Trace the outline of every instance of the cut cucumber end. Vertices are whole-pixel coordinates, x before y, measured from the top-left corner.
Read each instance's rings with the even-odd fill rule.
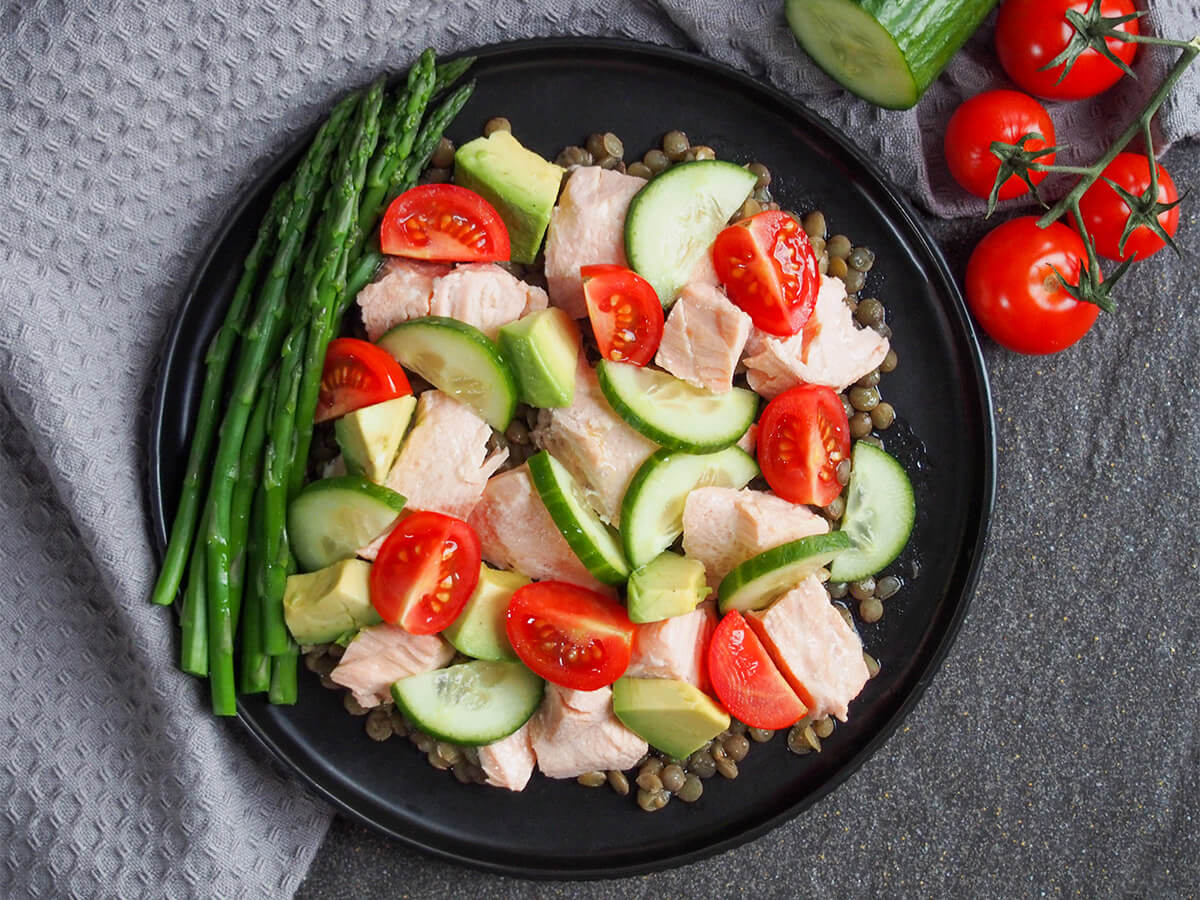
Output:
[[[842,532],[850,539],[852,546],[835,560],[830,568],[831,579],[843,582],[856,581],[878,573],[897,558],[907,543],[914,527],[916,508],[912,483],[897,459],[880,449],[859,440],[853,448],[851,477],[847,490],[846,510],[842,522]]]
[[[852,546],[851,538],[841,531],[801,538],[769,549],[738,565],[725,576],[718,589],[719,607],[722,614],[735,610],[743,612],[764,608]]]
[[[882,107],[893,109],[910,109],[920,98],[924,86],[918,85],[897,41],[872,15],[853,0],[787,0],[786,17],[793,33],[802,47],[827,74],[855,94]]]

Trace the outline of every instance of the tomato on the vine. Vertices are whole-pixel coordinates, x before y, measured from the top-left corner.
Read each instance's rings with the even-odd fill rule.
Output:
[[[1055,130],[1049,114],[1041,104],[1026,94],[1009,90],[996,90],[982,93],[968,99],[955,111],[948,124],[944,142],[944,150],[950,173],[962,187],[979,197],[989,198],[1000,168],[1000,161],[991,151],[991,144],[996,141],[1014,145],[1025,134],[1038,133],[1045,139],[1029,138],[1022,147],[1029,151],[1042,150],[1055,144]],[[1028,185],[1014,173],[1005,181],[997,195],[1000,200],[1012,199],[1028,191]],[[1040,183],[1048,172],[1030,172],[1030,178],[1036,184]],[[1054,162],[1052,153],[1038,159],[1046,164]]]
[[[1001,224],[982,239],[968,262],[965,282],[967,302],[977,322],[998,344],[1025,354],[1047,354],[1057,352],[1077,342],[1090,328],[1098,315],[1099,307],[1074,299],[1064,288],[1055,270],[1074,286],[1086,269],[1086,249],[1080,236],[1059,221],[1039,229],[1036,217],[1026,216]]]
[[[1162,249],[1165,241],[1144,224],[1135,228],[1125,243],[1124,252],[1120,252],[1120,241],[1131,212],[1129,206],[1105,179],[1110,180],[1136,197],[1140,197],[1150,187],[1150,166],[1147,156],[1135,153],[1119,153],[1104,170],[1101,177],[1090,186],[1079,200],[1083,226],[1092,237],[1098,254],[1112,260],[1121,261],[1135,257],[1143,260]],[[1172,179],[1162,165],[1157,165],[1157,203],[1169,204],[1178,200],[1178,192]],[[1179,220],[1179,208],[1174,207],[1157,215],[1160,225],[1169,236],[1175,236]]]
[[[1122,70],[1093,48],[1087,48],[1063,78],[1063,64],[1043,71],[1068,45],[1076,31],[1065,15],[1069,9],[1084,15],[1092,5],[1093,0],[1005,0],[1000,9],[996,26],[996,48],[1002,66],[1015,83],[1025,91],[1047,99],[1072,100],[1087,98],[1107,90],[1122,77]],[[1101,4],[1101,15],[1107,18],[1133,14],[1135,10],[1132,0],[1094,0]],[[1137,44],[1106,37],[1107,49],[1128,65],[1134,59]],[[1139,34],[1137,18],[1118,25],[1117,29],[1133,35]]]

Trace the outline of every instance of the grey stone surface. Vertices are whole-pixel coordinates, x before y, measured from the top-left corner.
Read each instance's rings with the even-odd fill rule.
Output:
[[[1193,204],[1180,223],[1181,260],[1165,252],[1135,269],[1120,290],[1121,310],[1101,319],[1081,344],[1053,357],[1020,357],[984,341],[996,409],[999,487],[984,568],[971,610],[946,663],[904,725],[850,781],[793,822],[744,847],[683,868],[614,882],[529,882],[484,874],[425,857],[338,816],[297,896],[311,900],[382,896],[570,897],[791,896],[1193,896],[1200,891],[1200,705],[1194,649],[1200,637],[1195,605],[1200,577],[1200,396],[1194,377],[1200,334],[1200,289],[1195,280],[1200,227]],[[927,221],[961,279],[971,247],[991,227],[981,221]],[[1200,144],[1190,142],[1173,149],[1164,160],[1179,185],[1200,184]]]

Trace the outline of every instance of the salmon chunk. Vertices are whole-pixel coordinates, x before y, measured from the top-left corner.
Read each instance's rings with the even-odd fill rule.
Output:
[[[657,445],[634,430],[611,409],[601,391],[596,373],[581,354],[576,376],[574,399],[571,407],[540,410],[537,425],[532,432],[532,440],[539,448],[547,450],[564,465],[580,485],[590,505],[608,523],[618,525],[621,502],[630,480],[644,461],[658,449]]]
[[[527,463],[495,476],[488,481],[480,501],[468,520],[479,536],[484,559],[499,568],[514,570],[532,578],[559,580],[611,594],[611,590],[606,588],[592,576],[567,543],[542,502],[530,477]]]
[[[746,345],[744,362],[750,387],[769,399],[800,383],[824,385],[840,391],[877,368],[889,351],[889,341],[870,328],[859,329],[855,326],[851,312],[845,301],[846,293],[843,281],[824,275],[815,308],[808,324],[796,335],[780,339],[754,328]]]
[[[751,318],[728,299],[720,289],[704,285],[690,284],[684,288],[666,320],[662,338],[655,360],[656,364],[673,375],[697,387],[720,393],[731,390],[733,375],[752,327]]]
[[[545,269],[551,303],[577,319],[587,317],[587,311],[580,272],[582,265],[609,264],[627,265],[624,247],[624,222],[630,201],[646,182],[641,178],[594,166],[574,168],[568,179],[551,217],[547,232],[545,256]]]
[[[815,576],[809,576],[768,608],[746,613],[746,619],[759,637],[785,677],[815,718],[833,715],[846,722],[848,703],[858,695],[869,678],[860,638],[833,605],[826,590]]]
[[[647,743],[624,726],[612,711],[612,688],[605,687],[595,691],[576,691],[547,683],[542,705],[529,723],[531,742],[538,766],[550,778],[570,778],[592,771],[624,770],[636,765],[648,749]]]
[[[376,280],[362,289],[357,297],[367,335],[371,341],[376,341],[394,325],[429,314],[436,281],[451,272],[451,267],[443,264],[389,257]]]
[[[446,665],[454,655],[454,648],[437,635],[414,635],[398,626],[385,623],[362,629],[346,648],[345,652],[329,677],[336,683],[350,689],[361,706],[370,708],[391,700],[390,687],[397,680],[437,669]]]
[[[518,319],[527,313],[546,308],[548,301],[546,292],[538,287],[525,283],[494,263],[460,265],[435,281],[428,311],[430,315],[450,317],[474,326],[495,340],[500,327]]]
[[[715,590],[726,574],[738,564],[764,551],[787,542],[829,531],[829,523],[806,506],[789,502],[773,494],[748,489],[738,490],[721,487],[705,487],[692,491],[686,498],[683,516],[683,548],[686,555],[704,564],[710,586]]]
[[[419,396],[413,425],[386,479],[386,485],[407,498],[406,508],[412,510],[428,510],[466,519],[480,498],[489,478],[507,459],[508,449],[499,449],[489,454],[487,447],[492,431],[490,427],[468,406],[437,390],[427,390]]]
[[[494,743],[478,747],[479,763],[483,770],[488,784],[514,791],[522,791],[532,775],[535,765],[535,758],[530,739],[530,723],[526,722],[516,732]]]
[[[708,639],[715,624],[715,617],[710,604],[706,604],[689,613],[660,621],[636,626],[632,660],[624,675],[632,677],[675,679],[685,681],[701,689],[706,687],[706,656]]]

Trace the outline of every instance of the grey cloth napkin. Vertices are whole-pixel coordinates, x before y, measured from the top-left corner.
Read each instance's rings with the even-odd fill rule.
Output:
[[[844,95],[796,49],[782,20],[781,4],[631,0],[609,3],[473,0],[464,3],[279,0],[215,2],[9,2],[0,13],[0,570],[0,797],[0,896],[277,896],[294,891],[327,827],[330,810],[268,761],[237,726],[208,715],[206,691],[174,668],[174,615],[146,603],[157,567],[146,515],[145,427],[160,347],[202,251],[243,190],[345,90],[384,70],[401,71],[427,43],[447,52],[502,40],[548,35],[608,35],[694,48],[779,85],[852,134],[925,208],[947,215],[978,211],[948,186],[936,148],[941,128],[959,97],[999,81],[985,35],[958,57],[916,112],[881,112]],[[1062,135],[1087,156],[1120,127],[1165,68],[1166,53],[1143,53],[1137,67],[1143,77],[1095,103],[1053,108]],[[1193,73],[1161,120],[1165,141],[1200,132],[1200,79]],[[1149,25],[1176,36],[1200,31],[1192,3],[1156,3]]]

